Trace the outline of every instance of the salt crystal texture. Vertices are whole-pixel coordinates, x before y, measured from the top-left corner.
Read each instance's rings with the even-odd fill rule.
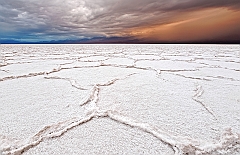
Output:
[[[233,155],[240,154],[240,45],[0,45],[0,155],[36,154],[132,154],[201,155]]]

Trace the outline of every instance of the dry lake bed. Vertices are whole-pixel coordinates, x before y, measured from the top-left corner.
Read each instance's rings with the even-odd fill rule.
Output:
[[[240,45],[0,45],[0,154],[26,155],[47,154],[57,155],[62,154],[132,154],[191,155],[217,155],[221,154],[234,155],[240,155]]]

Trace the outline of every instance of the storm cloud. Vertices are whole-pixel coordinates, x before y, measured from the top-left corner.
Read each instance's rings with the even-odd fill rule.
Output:
[[[238,11],[240,7],[240,0],[215,0],[211,1],[207,0],[181,0],[183,1],[171,0],[167,1],[161,0],[99,0],[70,0],[66,1],[62,0],[7,0],[0,0],[0,35],[1,39],[10,39],[26,41],[42,41],[53,40],[76,39],[99,37],[107,37],[122,36],[127,37],[132,35],[126,30],[155,25],[170,23],[176,21],[170,21],[177,15],[186,12],[212,8],[226,8],[234,11]]]

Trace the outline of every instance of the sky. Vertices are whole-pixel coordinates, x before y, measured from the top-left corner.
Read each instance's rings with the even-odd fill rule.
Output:
[[[199,43],[212,43],[216,42],[227,43],[240,43],[240,0],[66,0],[0,0],[0,43],[22,43],[26,42],[39,43]]]

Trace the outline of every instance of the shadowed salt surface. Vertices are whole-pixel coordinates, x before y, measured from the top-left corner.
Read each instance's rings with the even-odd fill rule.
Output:
[[[164,154],[168,155],[197,154],[220,154],[235,155],[240,154],[240,45],[0,45],[0,154],[125,154]]]

